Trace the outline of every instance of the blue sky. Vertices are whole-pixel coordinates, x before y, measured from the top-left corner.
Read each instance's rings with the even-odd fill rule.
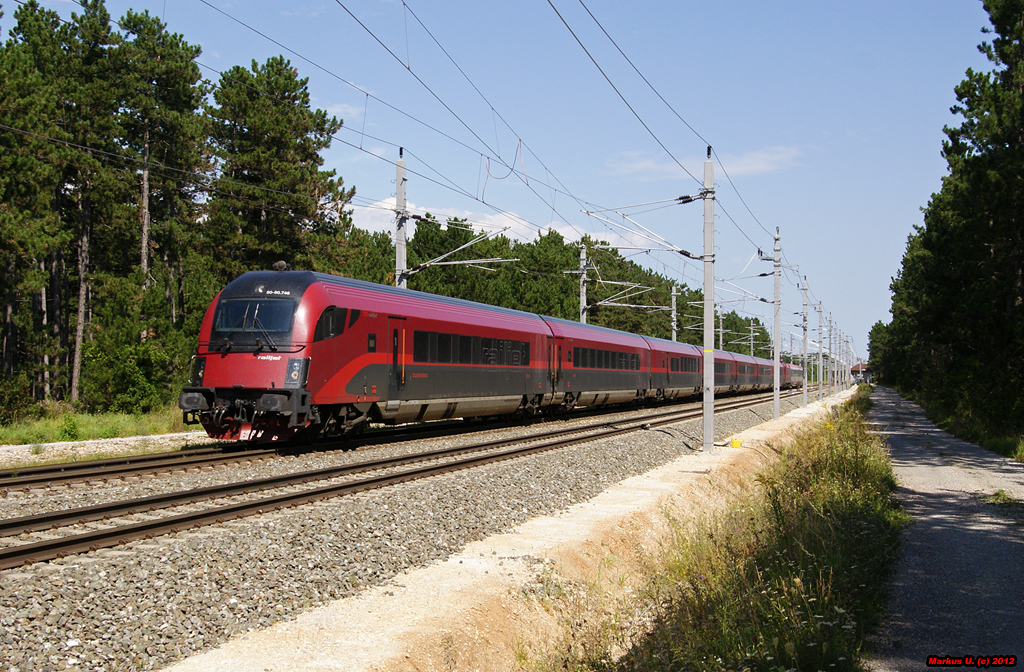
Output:
[[[977,48],[988,19],[979,0],[930,0],[926,2],[609,2],[602,0],[533,0],[506,3],[412,0],[292,0],[286,3],[257,0],[107,0],[114,19],[130,8],[163,17],[170,29],[202,47],[202,74],[216,82],[219,70],[284,53],[308,82],[314,104],[345,120],[324,160],[357,192],[354,219],[363,228],[392,229],[396,148],[407,148],[409,209],[465,218],[488,230],[510,226],[506,234],[526,239],[551,226],[573,239],[583,233],[640,248],[650,243],[581,211],[610,208],[604,216],[625,225],[621,211],[675,246],[701,253],[703,210],[699,203],[623,211],[621,207],[696,193],[703,170],[706,138],[721,160],[716,165],[716,298],[732,302],[724,308],[769,319],[771,306],[743,297],[773,295],[771,278],[745,278],[771,269],[771,264],[752,260],[759,246],[768,255],[778,226],[786,261],[807,277],[812,295],[850,338],[858,355],[867,356],[867,333],[874,321],[889,321],[889,280],[897,272],[908,235],[946,171],[940,152],[944,125],[959,123],[949,110],[966,69],[991,69]],[[701,270],[670,251],[640,252],[635,260],[698,287]],[[783,280],[783,317],[796,324],[802,306],[794,268]],[[632,62],[693,131],[652,92],[589,16],[587,7]],[[556,9],[637,114],[632,113],[570,33]],[[67,0],[42,0],[66,17],[79,7]],[[10,30],[16,5],[8,0],[0,27]],[[783,349],[799,327],[783,325]],[[248,24],[265,38],[217,10]]]

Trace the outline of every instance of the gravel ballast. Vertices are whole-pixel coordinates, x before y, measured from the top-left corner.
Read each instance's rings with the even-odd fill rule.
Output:
[[[613,483],[647,471],[700,447],[701,423],[698,419],[388,488],[168,536],[0,573],[0,670],[119,670],[156,669],[222,642],[235,633],[262,628],[313,607],[387,581],[410,568],[443,559],[472,541],[505,531],[534,516],[554,513],[594,496]],[[0,502],[0,516],[8,517],[244,479],[407,451],[409,443],[382,448],[261,461],[195,474],[184,473],[113,485],[11,494]],[[771,418],[771,402],[747,410],[735,411],[716,418],[716,439],[722,439]],[[480,438],[469,436],[416,442],[416,449],[429,450]],[[781,402],[783,413],[799,405],[799,396]],[[491,432],[498,436],[525,430]]]

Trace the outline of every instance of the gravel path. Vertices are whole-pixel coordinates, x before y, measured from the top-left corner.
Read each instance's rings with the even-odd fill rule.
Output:
[[[654,468],[700,447],[700,419],[433,478],[159,538],[0,573],[0,670],[152,670],[225,641],[232,635],[294,618],[304,610],[391,580],[408,569],[446,558],[472,541],[506,530],[537,515],[555,513],[592,497],[611,484]],[[312,463],[366,456],[360,452],[309,456],[222,469],[208,474],[183,474],[119,485],[25,493],[0,502],[0,515],[7,516],[117,497],[148,494],[172,487],[193,487],[211,477],[226,481],[283,467],[308,468]],[[716,438],[724,438],[771,418],[770,403],[716,418]],[[464,436],[416,443],[425,450],[470,439]],[[783,401],[783,413],[799,405],[797,397]]]
[[[898,672],[926,669],[929,657],[975,658],[1017,656],[1017,667],[1024,666],[1024,535],[1024,465],[957,439],[935,427],[918,406],[902,399],[894,391],[878,387],[872,396],[875,405],[868,417],[888,439],[895,472],[900,484],[898,496],[913,520],[903,535],[903,556],[895,572],[890,603],[884,623],[868,644],[874,649],[868,667],[875,672]],[[1000,490],[1013,499],[996,503],[988,499]]]

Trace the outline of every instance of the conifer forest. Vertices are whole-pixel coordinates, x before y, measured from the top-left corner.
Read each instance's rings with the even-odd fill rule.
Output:
[[[1019,0],[987,0],[983,3],[991,21],[990,38],[978,47],[992,65],[991,72],[968,71],[955,91],[957,101],[951,111],[962,119],[961,125],[944,128],[946,137],[941,149],[949,171],[924,209],[924,221],[909,237],[901,268],[892,281],[891,322],[874,324],[869,336],[870,364],[882,380],[921,403],[935,419],[948,421],[950,427],[972,437],[989,432],[1020,435],[1024,430],[1024,3]]]
[[[344,122],[312,107],[306,78],[283,56],[227,69],[214,81],[204,78],[196,61],[202,50],[146,12],[111,18],[102,0],[84,0],[70,22],[28,0],[0,19],[7,38],[0,48],[0,300],[3,309],[0,423],[68,404],[79,410],[139,413],[173,403],[186,376],[203,315],[216,293],[236,275],[284,260],[293,267],[389,284],[394,283],[394,246],[388,233],[370,233],[353,226],[350,202],[356,190],[323,165],[322,153]],[[450,258],[517,258],[488,272],[468,266],[435,266],[410,278],[409,288],[571,319],[579,318],[578,275],[563,273],[578,267],[579,247],[553,230],[528,241],[496,236]],[[667,339],[672,333],[667,310],[673,282],[609,249],[591,252],[602,279],[651,286],[642,299],[650,310],[596,305],[618,289],[595,282],[588,288],[589,322]],[[457,220],[442,222],[428,216],[418,223],[407,254],[410,267],[449,252],[477,236],[470,225]],[[725,348],[748,353],[746,334],[753,332],[758,355],[770,355],[768,332],[759,320],[729,312],[721,319],[732,340]],[[687,316],[687,302],[700,301],[701,292],[679,285],[679,340],[700,343],[699,319]],[[952,196],[933,205],[932,219],[957,220]],[[966,131],[951,137],[950,151],[968,153],[976,139]],[[1018,241],[1016,287],[1021,287]]]

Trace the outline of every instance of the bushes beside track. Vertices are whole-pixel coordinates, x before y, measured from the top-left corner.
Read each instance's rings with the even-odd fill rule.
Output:
[[[75,412],[64,406],[55,405],[47,409],[42,409],[31,418],[24,418],[7,426],[0,425],[0,445],[24,445],[148,435],[186,431],[180,410],[174,405],[146,414],[102,413],[92,414]]]
[[[646,601],[659,613],[647,635],[634,643],[626,655],[613,662],[608,644],[589,647],[580,660],[560,662],[570,670],[721,670],[861,670],[858,657],[866,630],[878,621],[885,601],[885,581],[898,555],[899,535],[906,518],[891,497],[897,483],[880,439],[865,432],[863,414],[870,388],[863,385],[850,402],[801,436],[757,477],[758,488],[721,516],[688,529],[679,528],[657,576],[651,580]]]

